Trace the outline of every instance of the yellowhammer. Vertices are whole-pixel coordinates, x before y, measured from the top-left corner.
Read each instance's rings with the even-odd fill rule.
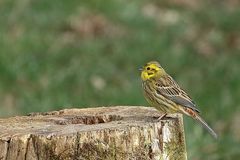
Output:
[[[144,91],[144,95],[146,99],[149,103],[151,105],[163,113],[165,114],[158,119],[161,119],[167,115],[167,114],[176,113],[180,113],[185,114],[191,117],[201,123],[203,127],[205,127],[213,137],[217,138],[217,135],[209,126],[200,116],[199,113],[200,113],[192,99],[187,95],[185,91],[183,91],[170,75],[168,75],[158,62],[154,61],[151,61],[141,68],[141,72],[142,86]]]

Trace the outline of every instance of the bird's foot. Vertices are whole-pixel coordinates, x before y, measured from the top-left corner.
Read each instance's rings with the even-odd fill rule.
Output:
[[[166,113],[162,115],[157,119],[159,121],[166,117],[167,114]]]

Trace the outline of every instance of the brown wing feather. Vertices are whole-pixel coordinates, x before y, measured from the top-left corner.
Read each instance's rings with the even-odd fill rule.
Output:
[[[157,84],[157,93],[160,94],[166,98],[169,99],[175,103],[180,105],[186,107],[193,109],[195,111],[199,112],[196,105],[193,101],[178,85],[173,79],[173,78],[168,75],[164,77],[163,77],[158,80],[156,86]]]

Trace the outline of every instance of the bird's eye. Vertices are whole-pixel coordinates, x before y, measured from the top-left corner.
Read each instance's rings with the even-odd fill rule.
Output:
[[[147,67],[147,70],[150,70],[150,67]]]

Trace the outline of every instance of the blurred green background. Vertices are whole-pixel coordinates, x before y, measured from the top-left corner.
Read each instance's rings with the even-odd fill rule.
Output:
[[[30,112],[38,112],[56,110],[73,107],[87,107],[121,105],[148,105],[142,94],[138,68],[150,60],[159,60],[161,64],[192,97],[199,106],[203,116],[216,131],[219,135],[219,140],[215,140],[204,130],[190,118],[185,117],[185,126],[188,156],[190,160],[231,160],[240,158],[240,111],[239,107],[240,99],[240,2],[233,0],[210,1],[204,0],[160,0],[80,0],[63,1],[55,0],[0,0],[0,117],[26,114]]]

